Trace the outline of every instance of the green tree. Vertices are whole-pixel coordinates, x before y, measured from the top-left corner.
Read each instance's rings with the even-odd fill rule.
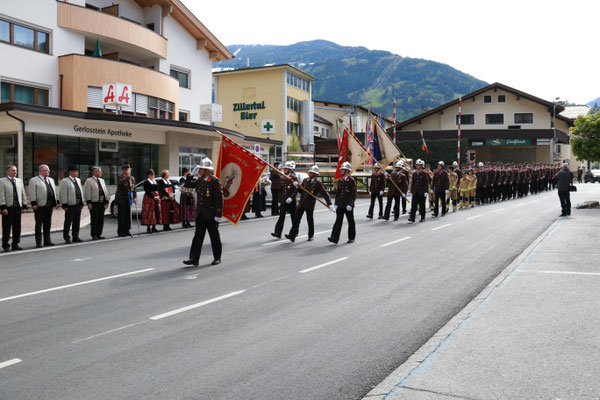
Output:
[[[301,148],[300,147],[299,139],[296,133],[296,128],[293,128],[292,132],[291,143],[288,145],[287,150],[288,153],[293,152],[300,152]],[[290,156],[289,155],[288,160],[298,160],[301,159],[297,156]]]
[[[580,115],[576,120],[572,129],[571,127],[571,137],[570,142],[574,154],[578,160],[600,161],[600,113],[583,116]]]

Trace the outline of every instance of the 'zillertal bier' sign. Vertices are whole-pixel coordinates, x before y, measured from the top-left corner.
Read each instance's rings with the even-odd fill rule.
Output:
[[[241,120],[252,120],[256,119],[257,113],[249,112],[247,111],[258,110],[262,110],[266,109],[264,101],[260,102],[246,103],[245,102],[241,103],[233,103],[233,112],[241,112],[240,116]]]
[[[104,84],[102,87],[102,102],[103,106],[130,106],[133,104],[132,85],[128,84],[118,83],[113,83],[109,84]]]

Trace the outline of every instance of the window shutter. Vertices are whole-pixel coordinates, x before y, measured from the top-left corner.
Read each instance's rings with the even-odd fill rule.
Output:
[[[102,108],[102,88],[98,87],[96,87],[88,86],[87,91],[87,107],[90,108]]]
[[[147,115],[148,113],[148,96],[136,93],[135,96],[135,112],[139,114],[142,114]]]

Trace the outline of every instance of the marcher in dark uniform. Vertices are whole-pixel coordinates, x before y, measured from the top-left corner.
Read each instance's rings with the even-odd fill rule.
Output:
[[[416,213],[418,206],[421,217],[420,222],[425,221],[425,216],[426,212],[425,208],[426,198],[428,196],[429,178],[429,174],[425,171],[423,171],[424,162],[419,159],[416,162],[416,169],[413,173],[411,183],[412,202],[410,216],[408,220],[410,222],[415,222]]]
[[[280,192],[279,196],[280,204],[279,217],[276,224],[274,232],[270,234],[280,240],[282,233],[286,214],[289,214],[293,225],[296,213],[296,199],[298,179],[294,171],[295,165],[294,161],[287,161],[284,166],[283,173],[289,178],[282,178],[280,184]]]
[[[192,228],[191,222],[195,220],[196,209],[195,202],[194,193],[194,189],[188,189],[184,186],[185,180],[190,173],[187,168],[183,168],[183,176],[180,180],[180,213],[179,213],[182,224],[182,228]]]
[[[381,166],[379,164],[375,164],[371,178],[369,189],[371,201],[367,216],[367,218],[372,219],[374,210],[375,201],[377,200],[379,205],[379,210],[378,217],[380,220],[383,216],[383,204],[382,200],[387,178],[387,174],[381,170]]]
[[[449,191],[449,181],[448,174],[444,167],[445,166],[443,161],[439,161],[435,172],[433,178],[432,183],[432,187],[434,191],[435,199],[435,206],[434,210],[433,217],[439,217],[439,207],[440,201],[442,208],[442,216],[446,216],[445,215],[447,211],[446,204],[446,196]]]
[[[299,231],[299,227],[304,213],[306,213],[308,228],[308,241],[312,241],[314,234],[314,223],[313,214],[316,203],[316,199],[308,194],[304,190],[300,190],[300,199],[296,211],[296,218],[292,227],[289,233],[284,236],[294,243]],[[317,179],[319,174],[319,169],[317,165],[313,165],[308,172],[309,177],[304,179],[302,183],[302,187],[315,196],[322,195],[332,211],[335,211],[332,205],[330,197],[322,183]]]
[[[185,186],[189,188],[195,188],[197,192],[197,208],[195,233],[190,250],[189,259],[182,262],[187,265],[198,266],[202,247],[205,235],[207,230],[210,238],[213,255],[212,265],[216,265],[221,262],[222,246],[218,227],[222,217],[224,201],[223,188],[218,178],[212,174],[214,170],[212,161],[208,158],[203,158],[201,165],[196,167],[186,179]]]
[[[484,164],[481,162],[479,162],[477,170],[475,174],[477,178],[476,197],[476,201],[478,205],[484,204],[485,200],[486,178],[486,174],[484,168]]]
[[[394,221],[399,220],[400,204],[400,199],[404,199],[404,213],[406,212],[405,207],[405,198],[408,185],[405,174],[402,170],[403,165],[403,161],[398,161],[395,165],[395,170],[389,175],[388,180],[390,181],[388,186],[387,201],[385,211],[383,218],[385,220],[389,220],[391,211],[392,202],[394,202]],[[397,189],[400,188],[400,191]]]
[[[93,240],[100,240],[105,238],[102,236],[104,223],[104,213],[109,204],[108,193],[104,180],[101,178],[102,174],[101,167],[95,166],[92,169],[92,177],[86,179],[83,187],[84,195],[90,214],[90,233]]]
[[[27,199],[23,181],[16,177],[18,168],[14,165],[9,165],[6,170],[7,176],[0,179],[0,210],[2,214],[2,247],[5,253],[10,250],[9,242],[12,229],[12,251],[23,250],[19,245],[21,232],[21,214],[27,210]]]
[[[82,242],[79,236],[81,212],[85,200],[83,196],[83,189],[79,178],[78,177],[79,172],[77,167],[71,166],[68,170],[69,176],[61,180],[59,187],[59,195],[60,201],[65,212],[63,230],[63,236],[65,243],[69,244],[72,242]],[[69,237],[69,232],[72,228],[72,239]]]
[[[60,205],[58,198],[54,181],[49,175],[50,171],[48,165],[43,164],[38,167],[39,175],[30,179],[28,188],[29,192],[29,197],[35,216],[35,233],[36,247],[42,247],[42,229],[43,231],[43,246],[55,246],[51,241],[50,231],[51,229],[51,221],[54,208],[58,208]]]
[[[356,230],[353,210],[356,197],[357,189],[355,180],[350,176],[352,169],[350,162],[344,162],[341,167],[343,176],[338,182],[335,200],[336,220],[333,227],[331,235],[328,239],[332,243],[337,244],[339,240],[344,217],[345,215],[348,222],[348,243],[353,243],[356,235]]]
[[[275,169],[270,169],[270,174],[269,178],[271,182],[272,205],[271,210],[271,215],[279,215],[279,198],[281,178],[280,173],[274,170]],[[275,162],[274,165],[275,168],[278,169],[280,164],[279,162]]]
[[[131,222],[131,202],[137,203],[135,183],[135,178],[131,176],[131,169],[128,163],[122,166],[122,175],[118,177],[117,183],[117,187],[115,195],[115,199],[118,210],[118,227],[117,232],[119,237],[126,237],[130,236]]]

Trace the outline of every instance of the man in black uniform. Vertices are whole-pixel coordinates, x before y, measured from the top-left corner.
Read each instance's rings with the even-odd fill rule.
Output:
[[[375,164],[371,178],[369,189],[371,201],[367,216],[367,218],[372,219],[374,210],[375,202],[377,200],[379,204],[378,218],[382,220],[383,210],[383,205],[382,200],[387,178],[387,174],[381,171],[381,167],[378,163]]]
[[[282,177],[280,184],[280,192],[279,196],[280,204],[279,217],[275,227],[275,231],[271,235],[276,238],[280,239],[282,234],[286,214],[289,214],[293,225],[296,213],[296,199],[298,179],[294,171],[295,165],[294,161],[287,161],[284,166],[283,171],[287,178]]]
[[[435,198],[434,217],[439,217],[439,205],[441,202],[442,212],[442,216],[446,216],[445,215],[447,211],[446,204],[446,196],[449,191],[449,180],[447,171],[444,169],[445,165],[443,161],[439,161],[435,172],[433,178],[432,183],[432,187],[434,191]]]
[[[424,222],[426,213],[425,204],[429,189],[429,176],[427,172],[423,171],[424,161],[419,159],[416,162],[416,170],[413,172],[411,186],[412,200],[410,216],[408,220],[410,222],[415,222],[417,207],[419,207],[421,217],[420,222]]]
[[[389,220],[391,211],[392,202],[394,202],[394,221],[399,220],[400,202],[401,198],[403,201],[403,213],[406,213],[406,202],[405,198],[408,186],[405,174],[402,170],[403,165],[403,161],[398,161],[395,165],[395,170],[389,175],[388,180],[390,181],[388,187],[387,202],[383,219],[385,220]],[[400,191],[397,189],[400,188]]]
[[[300,199],[296,211],[296,218],[290,231],[290,232],[284,236],[291,241],[294,242],[298,234],[301,221],[304,214],[306,212],[308,227],[308,241],[312,241],[314,234],[314,223],[313,214],[316,202],[316,199],[303,190],[300,190]],[[317,178],[319,174],[319,169],[317,165],[313,165],[308,172],[309,177],[304,179],[301,186],[316,197],[321,193],[331,210],[335,211],[332,205],[330,197],[322,183]]]
[[[130,236],[131,220],[131,202],[137,203],[137,197],[135,185],[135,179],[131,175],[131,169],[128,163],[122,166],[122,175],[118,178],[115,199],[118,211],[118,227],[117,232],[119,237],[126,237]]]
[[[222,186],[218,178],[213,175],[214,168],[212,162],[209,158],[205,158],[201,161],[201,165],[195,167],[191,174],[187,176],[185,183],[185,188],[196,188],[197,200],[195,234],[191,246],[188,260],[183,261],[184,265],[198,266],[202,247],[205,235],[207,230],[210,238],[213,255],[213,260],[211,265],[221,264],[222,246],[218,227],[222,217],[224,201],[223,190]]]
[[[350,162],[344,162],[341,167],[342,174],[342,178],[338,181],[338,185],[336,193],[335,202],[336,220],[333,227],[331,235],[328,239],[332,243],[337,244],[339,240],[344,217],[345,215],[348,222],[348,243],[353,243],[355,239],[356,233],[354,214],[353,212],[357,189],[355,180],[350,176],[352,169]]]

